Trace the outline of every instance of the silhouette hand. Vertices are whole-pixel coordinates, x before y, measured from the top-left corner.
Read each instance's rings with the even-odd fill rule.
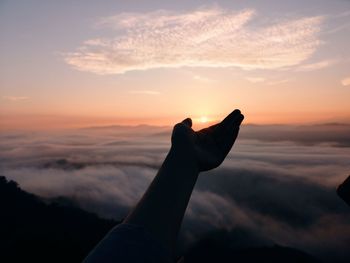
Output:
[[[177,124],[174,127],[172,135],[172,148],[179,154],[181,154],[194,161],[200,171],[206,171],[217,167],[222,163],[232,147],[237,137],[239,131],[239,127],[244,118],[238,109],[229,114],[222,122],[195,132],[192,128],[192,120],[188,118]]]

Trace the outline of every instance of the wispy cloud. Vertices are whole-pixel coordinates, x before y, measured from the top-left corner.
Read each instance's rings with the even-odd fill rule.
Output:
[[[347,17],[350,16],[350,11],[347,11],[340,13],[334,16],[337,18]]]
[[[348,78],[344,78],[341,82],[343,86],[349,86],[350,84],[350,77],[346,77]]]
[[[340,32],[338,31],[348,30],[350,27],[350,23],[345,23],[347,22],[343,23],[342,23],[338,26],[331,28],[330,29],[323,32],[323,33],[328,34],[332,34]]]
[[[268,85],[278,85],[286,83],[290,81],[289,79],[267,79],[263,77],[246,77],[245,79],[250,82],[254,84],[260,83],[264,83]]]
[[[160,95],[160,92],[152,90],[132,90],[130,91],[129,92],[129,93],[133,94],[137,94],[152,95]]]
[[[97,26],[112,29],[115,34],[115,38],[99,38],[86,40],[75,52],[64,53],[64,61],[78,70],[92,72],[98,74],[119,74],[134,70],[143,70],[155,68],[175,68],[184,66],[201,67],[238,67],[244,69],[273,69],[300,64],[314,53],[320,43],[318,36],[323,18],[319,16],[298,18],[262,25],[247,23],[252,21],[256,14],[255,10],[230,11],[219,8],[210,8],[184,13],[171,12],[162,10],[148,13],[123,13],[101,19]]]
[[[337,63],[339,61],[332,59],[334,60],[325,60],[314,63],[302,65],[297,68],[296,70],[299,71],[305,71],[303,72],[318,70],[326,68],[333,65]]]
[[[216,82],[216,80],[203,76],[199,75],[194,75],[193,78],[193,80],[201,82],[208,83]]]
[[[281,80],[276,80],[270,81],[266,84],[271,85],[278,85],[283,84],[291,81],[288,79],[279,79]]]
[[[26,100],[30,99],[28,98],[30,97],[22,96],[5,96],[1,97],[5,100],[12,101],[12,102],[16,102]]]
[[[265,81],[265,78],[259,77],[247,77],[246,80],[252,83],[260,83]]]

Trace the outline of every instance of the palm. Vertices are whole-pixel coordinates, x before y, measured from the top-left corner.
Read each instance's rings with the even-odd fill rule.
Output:
[[[173,136],[172,140],[174,144],[194,156],[200,171],[206,171],[218,167],[223,161],[232,147],[237,137],[240,125],[244,117],[238,109],[229,114],[222,122],[195,132],[191,127],[192,123],[191,119],[186,119],[174,127]]]

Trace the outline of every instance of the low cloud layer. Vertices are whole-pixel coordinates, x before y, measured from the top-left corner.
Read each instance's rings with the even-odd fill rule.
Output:
[[[73,52],[64,53],[64,61],[78,70],[92,72],[98,74],[119,74],[134,70],[143,70],[157,68],[174,68],[186,66],[203,67],[236,67],[244,69],[276,69],[299,64],[311,56],[320,44],[319,34],[323,17],[319,16],[309,17],[296,17],[268,23],[260,23],[258,11],[254,10],[231,11],[218,8],[202,9],[184,13],[161,10],[148,13],[123,13],[101,19],[98,24],[99,28],[106,28],[113,31],[114,37],[97,38],[87,40]],[[324,67],[324,62],[309,67]]]
[[[187,210],[181,234],[181,244],[187,246],[209,232],[223,229],[235,236],[241,229],[259,239],[253,239],[260,244],[278,244],[298,248],[328,261],[340,259],[344,262],[350,259],[350,255],[347,249],[350,233],[350,208],[336,195],[335,188],[350,172],[349,160],[350,150],[347,137],[348,125],[329,124],[320,126],[295,127],[291,126],[244,126],[234,149],[220,168],[203,174],[199,179]],[[119,126],[82,129],[56,133],[36,133],[30,132],[2,133],[0,140],[0,173],[11,179],[16,180],[24,189],[46,197],[64,196],[74,201],[83,208],[96,212],[105,217],[123,218],[140,197],[150,183],[170,146],[170,129],[150,126],[127,127]],[[244,241],[237,240],[237,245],[244,246]],[[329,138],[324,134],[338,134]],[[313,137],[308,133],[313,131]]]
[[[248,139],[254,139],[262,141],[278,142],[279,141],[292,142],[307,145],[311,145],[327,143],[343,147],[350,147],[350,136],[348,131],[350,130],[350,124],[336,123],[328,123],[326,124],[297,126],[287,125],[246,125],[241,133],[241,138]]]

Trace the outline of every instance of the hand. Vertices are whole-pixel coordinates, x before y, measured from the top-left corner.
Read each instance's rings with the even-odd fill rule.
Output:
[[[187,155],[195,161],[199,171],[206,171],[217,167],[222,163],[232,147],[237,137],[239,131],[239,127],[244,118],[244,117],[238,109],[229,114],[222,122],[195,132],[192,128],[192,120],[188,118],[177,124],[174,127],[172,135],[172,146],[178,154],[182,154]]]

